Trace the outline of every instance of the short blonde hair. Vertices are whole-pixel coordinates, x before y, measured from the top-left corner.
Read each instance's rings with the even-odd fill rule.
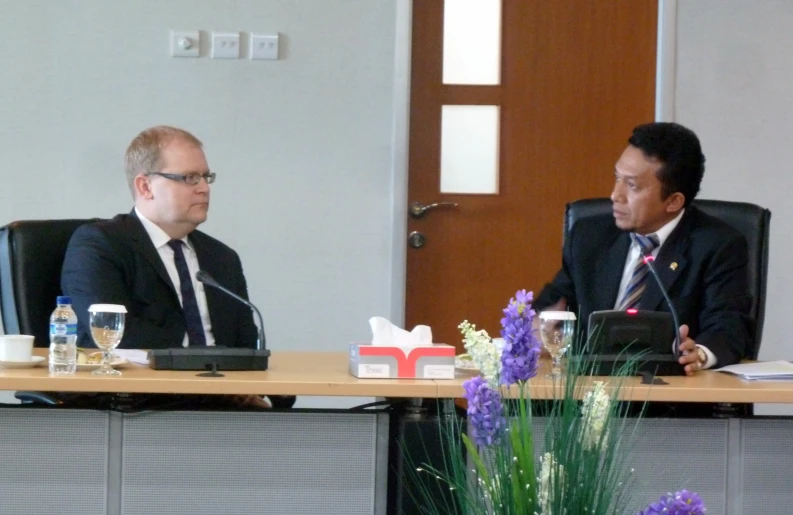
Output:
[[[182,129],[169,126],[156,126],[143,131],[134,138],[126,150],[124,166],[127,181],[134,200],[135,196],[134,179],[139,174],[149,174],[162,171],[164,164],[162,160],[162,149],[174,140],[181,140],[200,148],[204,147],[202,142],[192,134]]]

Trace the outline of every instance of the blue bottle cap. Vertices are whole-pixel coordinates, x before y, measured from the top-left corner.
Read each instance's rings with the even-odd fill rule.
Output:
[[[57,304],[60,305],[64,305],[66,304],[71,305],[72,302],[71,297],[67,296],[58,296],[56,300]]]

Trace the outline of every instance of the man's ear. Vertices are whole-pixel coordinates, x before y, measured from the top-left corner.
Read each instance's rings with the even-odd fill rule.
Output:
[[[136,198],[141,198],[149,200],[153,198],[153,193],[150,187],[149,181],[147,177],[142,174],[138,174],[133,181]]]
[[[676,192],[667,197],[667,202],[666,211],[669,213],[673,213],[677,212],[684,207],[685,203],[685,196],[680,192]]]

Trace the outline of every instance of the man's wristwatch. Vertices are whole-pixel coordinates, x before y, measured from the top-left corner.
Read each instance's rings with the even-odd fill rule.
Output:
[[[701,347],[697,347],[696,351],[697,355],[698,363],[700,369],[704,368],[708,360],[708,357],[706,353]]]

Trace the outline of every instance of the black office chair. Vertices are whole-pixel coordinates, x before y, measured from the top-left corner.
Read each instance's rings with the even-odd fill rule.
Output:
[[[749,269],[749,291],[753,300],[750,314],[756,322],[753,346],[748,351],[747,359],[757,359],[760,347],[764,321],[769,251],[769,231],[771,212],[767,209],[749,203],[713,200],[695,199],[692,204],[702,211],[727,223],[744,235],[748,243]],[[566,239],[577,220],[586,217],[612,213],[612,201],[607,198],[579,200],[566,205],[563,236]]]
[[[47,347],[49,343],[49,318],[55,306],[56,297],[61,294],[60,280],[63,261],[68,243],[74,231],[80,226],[99,219],[77,220],[16,221],[0,229],[0,310],[5,334],[26,334],[35,336],[35,347]],[[45,392],[19,391],[14,395],[25,404],[29,403],[55,405],[62,404],[59,400]]]
[[[72,220],[15,221],[0,229],[0,306],[4,331],[8,334],[26,334],[35,336],[35,347],[47,347],[49,343],[49,318],[55,307],[56,297],[61,295],[60,279],[62,266],[69,239],[79,226],[99,219]]]

